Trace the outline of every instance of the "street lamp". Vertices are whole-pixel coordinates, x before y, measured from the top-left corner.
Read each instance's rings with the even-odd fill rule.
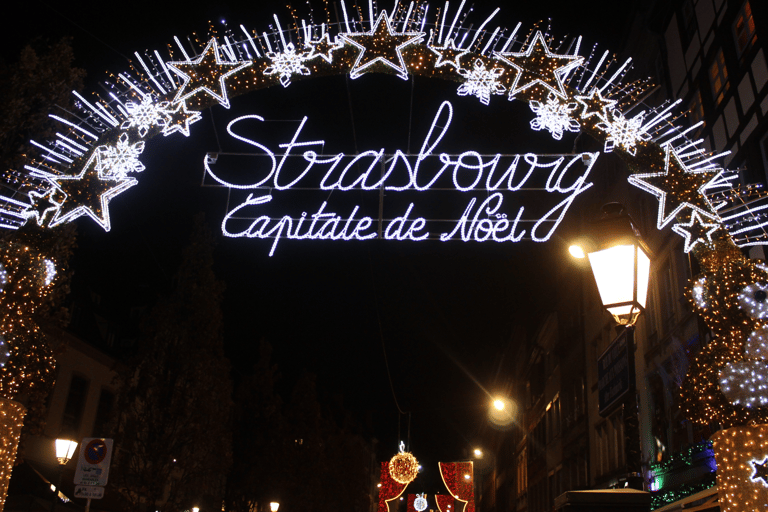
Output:
[[[273,512],[278,512],[279,506],[280,506],[279,502],[270,502],[270,511]]]
[[[570,253],[578,258],[588,257],[604,308],[610,313],[619,325],[633,326],[646,305],[650,272],[650,251],[642,240],[629,215],[624,212],[624,207],[617,203],[609,203],[603,207],[603,216],[592,225],[592,236],[585,240],[583,244],[574,245],[569,248]]]
[[[78,444],[77,441],[66,439],[55,439],[55,454],[59,465],[58,468],[57,483],[54,491],[54,495],[51,507],[51,512],[55,511],[55,507],[58,497],[64,468],[68,462],[72,459],[76,448]]]
[[[602,207],[603,216],[592,225],[591,236],[586,240],[588,247],[574,245],[568,250],[576,257],[588,256],[603,305],[621,328],[618,336],[598,360],[598,409],[601,416],[609,416],[617,405],[621,405],[624,427],[627,476],[626,486],[642,490],[643,486],[638,411],[634,365],[634,325],[646,304],[650,274],[650,252],[623,206],[617,203],[610,203]]]

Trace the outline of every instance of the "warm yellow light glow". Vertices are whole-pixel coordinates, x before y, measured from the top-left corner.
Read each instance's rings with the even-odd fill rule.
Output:
[[[481,449],[477,448],[475,448],[473,452],[475,457],[478,458],[482,458],[483,454],[483,452]]]
[[[464,477],[467,481],[468,480],[472,477],[468,474],[465,474]]]
[[[64,465],[68,463],[71,459],[78,444],[77,441],[66,439],[56,439],[55,444],[56,457],[60,465]]]
[[[646,304],[650,269],[650,259],[644,251],[635,245],[619,245],[591,253],[589,253],[589,260],[598,288],[602,303],[620,324],[632,324]],[[637,295],[635,298],[635,279],[637,279]]]
[[[494,400],[493,405],[497,410],[502,411],[505,409],[505,404],[504,400],[498,398]]]
[[[488,418],[491,423],[501,427],[508,427],[514,421],[517,408],[515,402],[502,396],[498,396],[493,399],[488,410]]]
[[[270,508],[271,512],[277,512],[280,504],[277,502],[270,502]]]
[[[574,244],[569,247],[569,253],[575,258],[582,259],[586,257],[586,255],[583,248],[579,245]]]

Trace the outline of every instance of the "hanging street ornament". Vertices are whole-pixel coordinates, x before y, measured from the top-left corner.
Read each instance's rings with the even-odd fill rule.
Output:
[[[449,66],[453,66],[457,71],[461,70],[461,66],[460,59],[469,53],[469,50],[455,47],[455,42],[453,38],[449,38],[442,47],[436,47],[429,44],[428,48],[439,57],[434,65],[436,67]]]
[[[286,44],[285,51],[281,52],[268,52],[267,56],[271,61],[271,65],[264,69],[263,73],[267,76],[278,74],[280,83],[283,87],[287,87],[290,83],[292,75],[296,74],[304,76],[310,75],[310,70],[302,63],[306,60],[308,60],[310,52],[299,52],[291,42]]]
[[[650,140],[651,136],[645,131],[643,124],[646,112],[642,112],[631,118],[627,118],[615,109],[610,111],[605,119],[595,126],[607,134],[604,146],[604,152],[612,152],[615,147],[622,149],[634,157],[637,152],[637,145],[641,142]]]
[[[706,223],[697,211],[693,211],[691,218],[688,222],[675,224],[673,225],[672,230],[685,238],[684,252],[688,253],[699,243],[708,246],[712,246],[712,236],[716,231],[722,227],[720,223]]]
[[[607,123],[609,119],[609,114],[614,108],[618,101],[604,98],[601,93],[597,88],[593,88],[588,95],[575,95],[574,98],[583,108],[580,114],[581,119],[587,119],[596,115],[602,121]]]
[[[339,36],[335,37],[333,42],[331,42],[329,33],[325,32],[319,40],[311,40],[306,43],[311,49],[305,60],[310,60],[319,57],[326,61],[330,65],[333,59],[333,52],[340,49],[344,46],[343,42],[339,41]]]
[[[530,122],[531,128],[536,131],[547,130],[555,140],[561,140],[565,131],[574,132],[578,132],[580,128],[579,123],[571,117],[572,113],[578,108],[576,102],[562,102],[555,94],[550,93],[545,104],[535,100],[530,101],[529,106],[532,111],[538,116]]]
[[[552,53],[548,47],[541,31],[537,31],[533,39],[529,44],[525,52],[520,53],[512,52],[494,52],[495,57],[511,66],[517,71],[515,78],[509,89],[509,99],[513,99],[518,93],[530,88],[540,86],[564,99],[568,98],[563,80],[568,73],[583,63],[583,57],[576,55],[560,55]],[[545,90],[539,94],[539,99],[545,99]]]
[[[359,52],[350,72],[350,78],[355,79],[367,72],[372,71],[371,67],[378,63],[387,66],[396,72],[397,76],[405,80],[408,78],[407,67],[403,58],[402,51],[405,47],[416,44],[421,42],[425,36],[424,32],[404,32],[398,33],[394,32],[386,11],[382,11],[370,32],[345,33],[340,35],[344,40],[357,48]]]
[[[125,106],[129,117],[121,124],[120,128],[124,130],[134,127],[138,130],[139,135],[143,138],[152,126],[157,126],[164,127],[168,120],[164,112],[164,108],[168,106],[168,102],[155,102],[150,94],[146,94],[142,98],[141,102],[137,103],[132,101],[127,102]]]
[[[111,199],[138,183],[137,180],[119,175],[109,176],[102,175],[100,162],[101,152],[95,151],[78,175],[46,175],[45,179],[65,195],[54,217],[50,223],[51,227],[73,220],[81,216],[86,215],[98,223],[106,231],[110,231],[111,227],[108,206]]]
[[[395,481],[401,484],[408,484],[414,480],[418,474],[418,462],[414,456],[409,452],[405,452],[401,442],[401,451],[390,459],[389,466],[390,474]]]
[[[52,214],[58,209],[59,205],[52,201],[52,196],[55,190],[53,187],[43,192],[31,191],[28,194],[30,206],[23,212],[27,219],[34,217],[38,226],[43,226],[45,222],[45,218],[50,214]]]
[[[162,130],[163,136],[168,136],[174,133],[179,132],[188,138],[190,134],[190,125],[203,118],[200,112],[188,109],[185,101],[177,101],[166,108],[162,111],[167,116],[167,121]]]
[[[173,101],[174,103],[186,99],[199,93],[204,93],[215,99],[225,108],[229,108],[229,102],[226,83],[226,79],[235,73],[251,65],[251,61],[239,61],[231,62],[222,60],[216,39],[212,38],[207,44],[198,58],[191,60],[166,62],[169,67],[185,81],[178,89]]]
[[[657,225],[660,230],[674,219],[676,215],[686,208],[690,208],[704,216],[711,219],[717,219],[712,206],[705,192],[708,187],[719,178],[722,173],[722,169],[708,170],[690,170],[681,160],[674,148],[669,145],[665,145],[665,170],[662,172],[630,175],[628,179],[630,183],[655,195],[659,198],[659,207]]]
[[[422,512],[427,509],[428,503],[426,498],[426,494],[422,493],[417,495],[414,501],[414,509],[419,512]]]
[[[127,132],[123,132],[119,137],[115,146],[109,145],[100,146],[96,149],[99,154],[99,168],[100,174],[104,177],[112,177],[125,178],[128,173],[138,173],[143,171],[145,167],[137,158],[143,151],[145,147],[145,141],[139,141],[131,144],[129,136]]]
[[[457,92],[459,96],[471,95],[476,96],[484,105],[488,105],[490,100],[490,95],[503,95],[506,89],[499,81],[500,76],[505,72],[502,68],[493,68],[487,71],[485,65],[481,59],[476,59],[473,71],[458,69],[458,73],[467,81],[458,88]]]

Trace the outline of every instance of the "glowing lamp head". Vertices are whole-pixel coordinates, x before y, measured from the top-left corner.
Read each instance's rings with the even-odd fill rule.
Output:
[[[270,511],[273,512],[278,512],[279,506],[280,505],[279,502],[270,502]]]
[[[610,313],[618,324],[630,326],[634,324],[645,307],[647,299],[650,273],[650,252],[641,239],[631,219],[623,210],[623,206],[612,203],[603,207],[604,217],[594,224],[594,230],[597,246],[594,251],[588,252],[589,261],[604,308]]]
[[[573,257],[578,259],[582,259],[586,258],[586,254],[584,248],[580,245],[574,244],[570,246],[569,247],[569,252]]]
[[[66,439],[56,439],[55,444],[56,457],[59,464],[66,465],[73,456],[75,450],[78,444],[77,442],[72,440]]]
[[[475,448],[473,452],[475,457],[478,458],[482,458],[483,454],[483,451],[479,448]]]
[[[496,410],[501,411],[505,410],[506,405],[503,399],[498,398],[493,401],[493,406]]]

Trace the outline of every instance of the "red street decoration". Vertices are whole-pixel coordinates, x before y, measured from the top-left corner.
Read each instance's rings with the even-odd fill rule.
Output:
[[[455,500],[452,495],[435,495],[437,505],[439,512],[455,512],[453,509]]]
[[[415,508],[415,503],[416,495],[414,494],[408,494],[407,497],[407,512],[417,512]]]
[[[463,511],[459,510],[454,512],[475,512],[474,500],[473,463],[470,461],[467,462],[439,463],[440,470],[443,481],[447,489],[455,499],[465,503]]]
[[[391,477],[389,469],[389,462],[387,461],[381,463],[381,472],[380,480],[378,512],[389,512],[388,502],[398,498],[404,491],[408,484],[400,484]]]

